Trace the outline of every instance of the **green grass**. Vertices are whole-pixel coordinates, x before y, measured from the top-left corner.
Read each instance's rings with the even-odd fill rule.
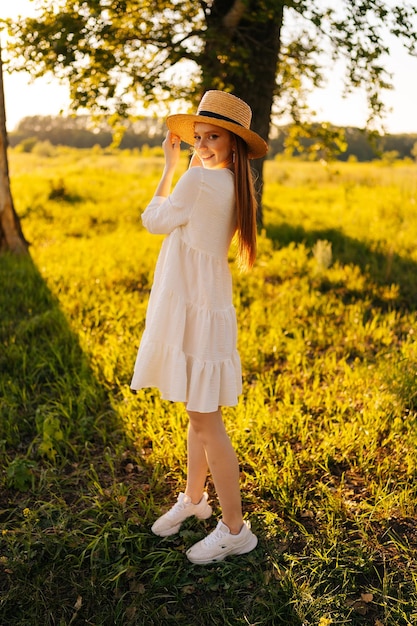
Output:
[[[31,242],[31,259],[0,257],[0,525],[0,624],[25,626],[116,625],[252,625],[327,626],[334,624],[389,626],[417,624],[417,378],[417,266],[416,231],[417,169],[414,165],[339,164],[325,168],[318,164],[276,161],[266,163],[265,220],[256,268],[244,275],[233,268],[245,391],[238,406],[225,411],[225,420],[240,459],[244,510],[260,540],[253,553],[208,567],[191,566],[184,556],[184,550],[216,525],[214,521],[185,524],[177,537],[162,540],[151,535],[150,524],[183,486],[186,468],[184,408],[160,400],[151,389],[131,395],[129,385],[161,237],[147,235],[138,219],[156,185],[163,160],[156,156],[57,149],[53,156],[11,153],[12,190],[26,236]],[[207,484],[218,512],[212,481]]]

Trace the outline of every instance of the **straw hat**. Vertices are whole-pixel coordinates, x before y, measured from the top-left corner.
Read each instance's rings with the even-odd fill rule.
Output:
[[[210,90],[205,93],[198,107],[197,114],[175,114],[168,116],[166,122],[170,131],[179,136],[181,140],[191,145],[194,145],[194,123],[201,122],[212,124],[227,129],[242,138],[248,146],[248,156],[252,159],[263,157],[268,149],[266,142],[256,133],[250,129],[252,114],[251,108],[241,99],[229,93],[216,90]]]

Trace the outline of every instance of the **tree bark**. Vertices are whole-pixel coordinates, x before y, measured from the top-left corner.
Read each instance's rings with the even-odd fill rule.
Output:
[[[253,108],[252,129],[267,140],[269,135],[272,105],[277,86],[276,79],[281,40],[284,4],[278,0],[268,2],[256,0],[245,2],[241,0],[214,0],[206,17],[207,25],[206,42],[204,52],[204,59],[201,65],[203,72],[203,89],[228,89],[247,102]],[[258,197],[262,198],[264,158],[252,162],[256,174]],[[261,203],[258,214],[259,225],[263,223]]]
[[[0,46],[0,252],[9,251],[18,254],[28,254],[28,244],[24,237],[21,227],[20,222],[15,210],[11,193],[7,152],[8,143],[6,125],[5,105],[3,81],[3,72],[1,56],[1,43]]]

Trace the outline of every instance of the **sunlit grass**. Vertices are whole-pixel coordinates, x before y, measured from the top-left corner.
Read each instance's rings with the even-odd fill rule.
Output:
[[[183,486],[186,470],[185,409],[160,400],[152,389],[131,395],[129,384],[161,239],[144,232],[139,216],[152,195],[162,167],[161,158],[128,154],[57,150],[53,158],[11,153],[12,190],[35,265],[7,257],[0,259],[1,284],[0,429],[3,474],[0,507],[3,532],[0,612],[8,624],[265,624],[313,625],[344,624],[413,624],[417,617],[416,523],[417,353],[416,167],[411,165],[339,164],[328,166],[297,162],[267,162],[264,207],[264,232],[260,235],[258,260],[253,272],[241,275],[232,264],[245,391],[238,406],[225,411],[225,421],[240,458],[244,508],[261,543],[250,556],[203,569],[187,564],[183,551],[215,523],[187,523],[178,537],[160,541],[148,529],[157,514]]]

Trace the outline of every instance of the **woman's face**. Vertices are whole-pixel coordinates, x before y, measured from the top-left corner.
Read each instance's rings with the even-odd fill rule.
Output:
[[[194,130],[194,148],[204,167],[210,169],[226,168],[232,166],[232,154],[234,147],[234,142],[232,133],[225,129],[208,123],[196,122]]]

